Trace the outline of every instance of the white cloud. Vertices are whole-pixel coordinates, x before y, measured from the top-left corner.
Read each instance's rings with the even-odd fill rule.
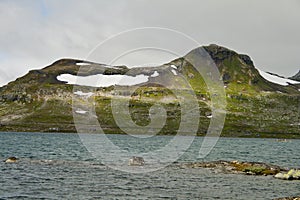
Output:
[[[100,42],[112,35],[128,29],[144,26],[157,26],[175,29],[190,35],[202,44],[216,43],[250,55],[258,67],[265,71],[269,71],[288,76],[292,75],[299,70],[298,54],[300,50],[300,29],[298,25],[300,20],[300,3],[296,0],[279,0],[275,2],[271,0],[260,1],[256,0],[241,1],[237,0],[229,0],[221,1],[217,0],[205,1],[192,0],[182,1],[165,0],[161,1],[156,0],[150,1],[133,0],[121,1],[92,0],[87,2],[83,1],[58,0],[38,1],[31,0],[22,1],[1,0],[0,5],[0,66],[1,72],[0,85],[12,80],[25,73],[30,69],[43,67],[62,57],[85,58],[88,52]],[[157,63],[155,59],[162,61],[156,55],[151,57],[153,63]],[[173,44],[184,48],[184,44],[177,44],[175,40]],[[140,58],[147,57],[141,54]],[[119,48],[125,45],[121,43]]]

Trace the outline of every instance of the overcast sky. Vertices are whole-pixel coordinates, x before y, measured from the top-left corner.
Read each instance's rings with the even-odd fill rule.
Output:
[[[61,58],[85,58],[96,45],[115,34],[129,29],[141,27],[160,27],[172,29],[185,33],[196,40],[199,44],[204,45],[213,43],[225,46],[238,52],[250,55],[257,68],[288,76],[294,75],[300,68],[299,54],[300,50],[300,0],[294,0],[209,0],[204,1],[198,0],[116,0],[112,1],[106,0],[82,1],[78,0],[0,0],[0,86],[26,73],[31,69],[41,68]],[[160,63],[161,59],[158,54],[151,54],[151,63]],[[167,62],[170,57],[162,56]],[[188,47],[180,43],[183,49]],[[128,45],[122,43],[118,45]],[[131,64],[129,60],[127,64]]]

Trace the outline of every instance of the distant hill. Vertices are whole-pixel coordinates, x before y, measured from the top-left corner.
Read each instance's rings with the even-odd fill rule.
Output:
[[[95,102],[96,118],[103,129],[107,133],[123,133],[117,125],[112,115],[110,106],[112,98],[123,98],[129,100],[131,117],[136,124],[143,126],[150,124],[149,109],[153,104],[158,102],[167,109],[167,121],[159,134],[175,134],[180,124],[180,107],[179,100],[171,90],[181,90],[181,85],[187,80],[196,95],[199,104],[200,120],[198,131],[198,135],[205,135],[211,119],[211,94],[202,76],[191,64],[187,57],[197,58],[201,49],[205,49],[215,63],[220,73],[219,79],[223,81],[227,100],[226,120],[222,136],[243,137],[273,137],[300,138],[299,119],[300,83],[296,81],[299,74],[290,80],[271,73],[267,73],[256,69],[250,57],[233,51],[227,48],[216,45],[209,45],[192,50],[185,56],[160,66],[154,67],[142,67],[130,69],[125,66],[111,66],[87,61],[71,59],[61,59],[40,70],[33,70],[24,76],[19,78],[0,88],[0,131],[76,132],[73,116],[88,117],[88,111],[83,107],[72,109],[73,96],[84,99],[94,98]],[[74,81],[77,76],[78,82],[74,90]],[[163,83],[169,86],[169,89],[160,84],[155,83]],[[116,92],[116,87],[121,88],[122,92]],[[134,93],[128,92],[135,87]]]
[[[300,81],[300,69],[299,72],[295,75],[291,77],[290,78],[290,79],[298,81]]]

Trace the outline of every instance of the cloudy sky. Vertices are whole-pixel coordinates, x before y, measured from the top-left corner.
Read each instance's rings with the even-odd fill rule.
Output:
[[[204,1],[198,0],[121,0],[110,1],[106,0],[91,0],[87,1],[73,0],[26,0],[22,1],[16,0],[0,0],[0,86],[26,73],[31,69],[41,68],[61,58],[80,58],[85,59],[97,45],[114,35],[127,30],[142,27],[161,27],[178,31],[189,36],[202,45],[214,43],[225,46],[238,52],[250,55],[257,67],[263,70],[273,72],[287,76],[294,75],[300,68],[299,54],[300,50],[300,1],[296,0],[208,0]],[[149,57],[153,63],[168,61],[171,57],[152,53]],[[131,36],[126,43],[120,42],[116,47],[129,50],[130,42],[137,41],[138,37],[133,41]],[[191,45],[185,45],[181,40],[177,45],[186,51]],[[125,64],[133,65],[128,56],[128,60],[124,59]],[[147,55],[134,56],[146,59]],[[161,41],[165,40],[167,36],[162,36]],[[169,37],[174,39],[176,45],[176,37]],[[145,63],[150,62],[149,58]]]

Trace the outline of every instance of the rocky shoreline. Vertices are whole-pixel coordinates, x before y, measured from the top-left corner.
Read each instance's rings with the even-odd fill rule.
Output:
[[[295,180],[300,180],[300,169],[290,169],[281,167],[276,165],[259,162],[254,162],[236,161],[238,160],[230,161],[219,160],[217,161],[201,162],[197,162],[175,163],[171,166],[183,169],[195,169],[206,168],[211,170],[215,173],[232,174],[238,174],[254,176],[273,176],[274,178],[288,181]],[[142,157],[137,157],[133,156],[129,161],[127,165],[137,167],[141,167],[147,164]],[[2,161],[8,164],[11,163],[17,163],[23,160],[15,157],[10,157]],[[296,197],[284,197],[273,199],[276,200],[300,200],[300,196]],[[49,164],[54,161],[45,161],[43,162]]]
[[[256,175],[257,176],[267,176],[271,175],[275,178],[285,180],[300,180],[300,169],[290,169],[281,167],[276,165],[259,162],[248,162],[235,160],[231,161],[219,160],[218,161],[200,162],[196,162],[174,163],[174,165],[182,169],[201,168],[207,168],[212,170],[216,173],[233,174]],[[134,156],[129,161],[128,166],[143,166],[147,164],[142,157],[138,157]],[[14,157],[10,157],[2,161],[9,163],[15,163],[19,162],[19,158]]]
[[[179,164],[179,167],[182,168],[186,169],[191,168],[208,168],[213,170],[214,172],[219,173],[241,174],[248,175],[267,176],[271,175],[275,178],[285,180],[300,180],[300,169],[291,169],[285,168],[275,165],[265,163],[257,162],[250,162],[236,161],[238,160],[232,161],[228,161],[218,160],[220,161],[202,162],[195,162]]]
[[[300,180],[300,169],[294,169],[284,168],[276,165],[259,162],[248,162],[235,160],[231,161],[219,160],[218,161],[200,162],[191,162],[179,163],[177,162],[172,165],[182,169],[201,168],[206,168],[211,169],[214,173],[235,174],[251,175],[262,176],[272,176],[275,178],[285,180]],[[147,164],[142,157],[137,157],[135,156],[129,159],[128,166],[143,166]],[[2,162],[9,163],[18,163],[21,159],[14,157],[9,157]]]
[[[267,176],[272,175],[274,178],[284,180],[300,180],[300,169],[289,169],[280,167],[280,166],[269,164],[258,162],[245,162],[234,160],[236,161],[224,161],[220,161],[202,162],[195,162],[189,163],[179,164],[179,167],[184,169],[195,168],[207,168],[212,170],[216,173],[239,174],[250,175],[263,176]],[[300,200],[300,196],[296,197],[284,197],[273,199],[276,200]]]
[[[200,162],[184,163],[179,165],[180,168],[209,168],[213,170],[214,172],[221,173],[241,174],[250,175],[265,175],[263,176],[273,175],[273,176],[281,172],[286,172],[289,170],[288,169],[278,166],[264,163],[256,162],[245,162],[234,160],[236,161],[225,161],[221,160],[219,161],[204,162]]]

